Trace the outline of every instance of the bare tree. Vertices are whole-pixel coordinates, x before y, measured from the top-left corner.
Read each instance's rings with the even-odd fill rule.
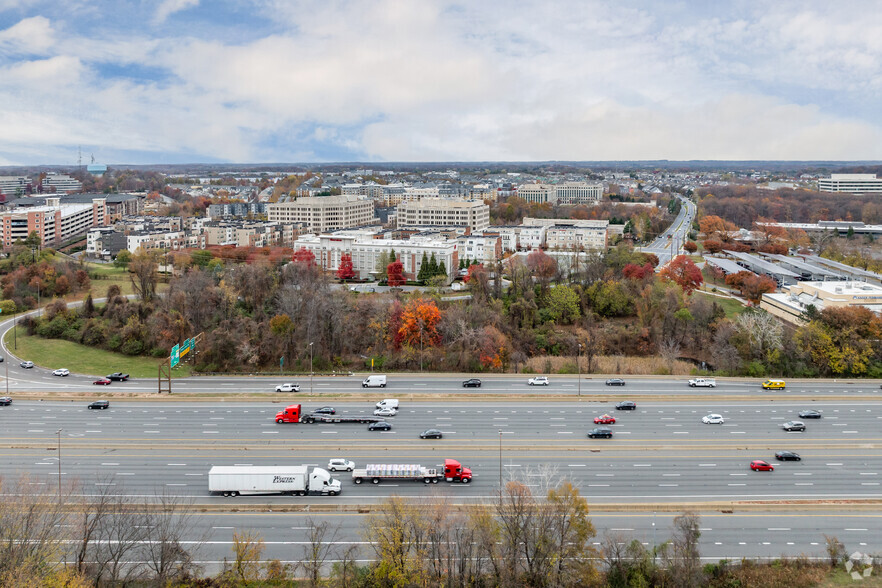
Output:
[[[97,493],[89,497],[83,497],[80,501],[79,511],[71,516],[75,534],[74,541],[74,551],[73,556],[77,570],[81,573],[87,573],[87,566],[96,547],[96,543],[99,538],[105,523],[104,519],[110,514],[115,499],[111,494],[117,490],[109,482],[97,484]]]
[[[757,359],[765,359],[769,352],[780,350],[783,345],[783,328],[779,320],[768,312],[761,310],[756,310],[741,313],[736,320],[736,327],[747,336],[752,356]]]
[[[321,585],[322,572],[326,562],[334,548],[334,544],[340,529],[340,525],[332,525],[327,521],[317,522],[310,517],[306,519],[307,533],[307,543],[303,548],[303,556],[300,561],[306,575],[309,586],[313,587]]]
[[[658,345],[658,350],[659,354],[665,363],[669,373],[673,373],[673,369],[676,359],[680,356],[681,348],[679,343],[672,336],[666,336]]]
[[[114,585],[120,582],[136,579],[144,571],[142,565],[131,562],[130,557],[137,553],[149,535],[147,517],[130,496],[118,496],[115,500],[107,503],[104,515],[99,519],[99,535],[91,556],[94,562],[94,576],[97,582],[104,581]]]
[[[207,539],[205,534],[199,535],[187,541],[190,547],[184,547],[184,535],[196,528],[192,501],[164,491],[159,497],[158,504],[145,505],[146,517],[149,538],[144,547],[144,558],[153,578],[160,586],[198,572],[199,567],[195,560],[195,555]]]
[[[146,302],[152,300],[155,295],[158,281],[158,264],[156,260],[156,256],[155,252],[143,250],[139,248],[133,256],[128,268],[131,273],[131,282],[135,291],[142,300]]]
[[[674,518],[674,529],[670,543],[670,552],[668,556],[668,567],[675,585],[684,588],[692,588],[701,584],[701,567],[699,546],[698,542],[701,535],[700,528],[700,515],[688,511]]]
[[[236,580],[245,583],[255,581],[259,579],[262,566],[262,557],[265,547],[263,539],[256,531],[246,530],[241,532],[235,531],[233,535],[233,543],[232,547],[234,556],[232,569],[225,570],[224,575],[230,575]]]

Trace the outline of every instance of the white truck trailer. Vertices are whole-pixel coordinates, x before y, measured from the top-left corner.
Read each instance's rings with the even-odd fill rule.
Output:
[[[384,480],[422,481],[427,484],[432,483],[437,483],[440,478],[438,470],[434,468],[427,468],[417,464],[368,464],[363,468],[355,468],[352,473],[352,479],[357,485],[367,481],[377,484]]]
[[[209,491],[227,496],[271,494],[282,494],[302,496],[309,494],[338,495],[342,489],[339,480],[333,479],[326,470],[319,468],[310,469],[306,466],[213,466],[209,472]]]

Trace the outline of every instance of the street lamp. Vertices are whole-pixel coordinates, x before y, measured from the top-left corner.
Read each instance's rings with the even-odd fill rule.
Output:
[[[502,471],[502,436],[503,434],[501,430],[499,432],[499,482],[500,504],[502,500],[502,493],[503,489],[502,478],[503,478]]]
[[[313,374],[314,370],[313,355],[313,348],[314,342],[309,342],[310,358],[310,395],[314,394],[313,393]]]
[[[578,394],[579,402],[581,399],[581,358],[582,346],[581,342],[578,345],[577,367],[578,375]]]
[[[58,497],[59,503],[61,500],[61,440],[60,435],[63,429],[58,429],[56,433],[57,435],[57,448],[58,470]]]

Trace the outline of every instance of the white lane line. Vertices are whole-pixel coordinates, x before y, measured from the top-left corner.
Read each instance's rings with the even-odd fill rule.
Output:
[[[678,473],[677,473],[665,473],[661,475],[664,477],[678,477],[682,475]]]
[[[858,431],[854,430],[851,430],[847,431],[842,431],[843,434],[858,434]]]
[[[573,432],[565,431],[567,432],[562,431],[557,433],[560,434],[573,434]]]
[[[745,473],[731,473],[728,475],[733,476],[746,476],[749,474]]]
[[[701,467],[716,467],[717,464],[710,463],[708,464],[698,464],[700,468]]]
[[[568,464],[568,467],[587,467],[587,465],[585,464]]]
[[[41,433],[45,432],[43,431],[45,430],[36,430],[30,429],[26,432]]]
[[[841,466],[844,464],[842,463],[826,463],[827,466]]]
[[[253,466],[253,464],[251,463],[235,463],[234,466],[239,466],[246,467]]]
[[[810,476],[813,474],[811,473],[800,473],[798,472],[793,474],[793,475],[798,476]]]
[[[594,474],[596,475],[596,477],[614,477],[614,474],[603,473]]]
[[[847,531],[858,532],[865,532],[869,530],[865,528],[846,528],[843,530]]]
[[[186,473],[185,476],[203,476],[203,474],[201,473]]]
[[[675,434],[687,434],[690,432],[686,431],[676,431],[672,433]]]
[[[100,433],[103,431],[99,430],[87,430],[84,432],[89,433]]]
[[[186,486],[186,484],[180,483],[167,483],[166,486]]]
[[[632,464],[634,468],[635,467],[651,467],[651,464]]]
[[[791,528],[769,528],[766,530],[771,531],[791,531]]]
[[[609,484],[590,484],[587,486],[592,487],[609,487]]]
[[[202,431],[203,434],[219,434],[219,432],[214,430],[210,430],[212,431]]]
[[[813,483],[809,482],[810,483],[795,483],[796,486],[813,486]]]
[[[659,484],[660,487],[678,487],[678,484]]]
[[[861,485],[864,486],[878,486],[881,484],[877,482],[862,482]]]
[[[503,467],[522,467],[521,464],[504,464]]]
[[[875,476],[878,473],[874,472],[861,472],[859,475]]]
[[[168,463],[167,466],[185,466],[188,464],[182,463]]]
[[[744,483],[729,483],[726,485],[731,486],[746,486],[746,484]]]
[[[325,434],[336,434],[339,432],[335,431],[323,431],[320,433]],[[266,431],[265,433],[267,433]]]
[[[104,462],[100,464],[103,466],[117,466],[120,464],[117,462]]]
[[[118,472],[114,475],[123,476],[128,476],[135,475],[134,473],[128,472]]]
[[[146,430],[145,429],[144,434],[158,434],[161,432],[157,430]]]

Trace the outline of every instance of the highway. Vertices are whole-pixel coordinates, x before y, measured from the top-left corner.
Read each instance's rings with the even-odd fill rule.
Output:
[[[675,256],[681,253],[682,246],[685,242],[697,212],[697,206],[688,198],[677,196],[682,204],[681,210],[669,228],[648,245],[640,248],[643,252],[655,254],[659,259],[659,268],[666,264]]]
[[[163,490],[194,498],[198,503],[240,505],[255,503],[286,504],[297,502],[352,504],[377,503],[392,494],[423,497],[428,491],[421,483],[355,485],[342,471],[343,494],[339,497],[218,497],[207,493],[207,472],[212,465],[324,464],[332,457],[346,457],[358,463],[417,463],[436,466],[445,458],[456,458],[476,473],[472,485],[444,484],[437,490],[465,503],[490,499],[503,479],[514,478],[536,486],[547,473],[572,480],[594,504],[862,498],[882,498],[881,402],[814,402],[810,407],[822,411],[824,419],[806,420],[806,432],[784,432],[780,424],[793,418],[807,403],[761,402],[641,403],[636,411],[614,411],[612,403],[573,403],[511,402],[504,405],[478,401],[456,406],[446,403],[404,403],[389,432],[369,432],[364,424],[275,424],[273,417],[283,404],[268,402],[153,402],[112,400],[110,410],[88,411],[85,401],[20,401],[0,409],[0,442],[4,448],[0,476],[30,472],[35,484],[57,485],[57,430],[62,428],[62,478],[82,481],[87,495],[97,485],[114,485],[122,495],[149,496]],[[751,472],[747,465],[754,459],[774,460],[774,451],[787,449],[801,453],[803,461],[777,463],[775,472]],[[607,412],[617,417],[613,439],[587,439],[594,417]],[[368,402],[333,402],[340,414],[369,414],[372,407]],[[436,427],[446,434],[443,440],[419,440],[418,433]],[[699,419],[712,411],[727,418],[723,425],[703,425]]]

